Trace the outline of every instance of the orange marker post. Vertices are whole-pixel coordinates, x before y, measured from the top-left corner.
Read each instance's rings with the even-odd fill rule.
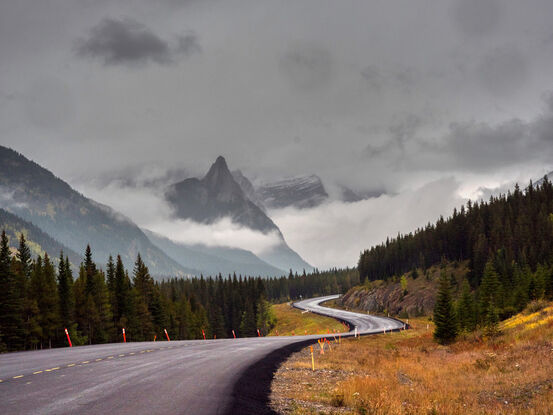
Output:
[[[69,333],[68,334],[68,330],[69,329],[65,328],[65,334],[66,334],[69,345],[69,347],[72,347],[72,344]]]
[[[261,337],[259,329],[257,329],[258,338],[259,337]]]
[[[165,334],[168,342],[169,340],[170,342],[170,338],[166,329],[164,329]]]
[[[202,331],[203,339],[206,340],[206,338],[204,330],[202,328]]]
[[[122,332],[124,341],[125,344],[126,342],[126,337],[125,328],[122,328]]]
[[[155,342],[157,338],[157,335],[154,335],[154,340],[153,341]]]
[[[311,359],[312,365],[312,371],[316,370],[314,368],[314,359],[313,346],[310,346]]]
[[[232,332],[234,339],[236,339],[236,335],[234,330],[232,330]]]

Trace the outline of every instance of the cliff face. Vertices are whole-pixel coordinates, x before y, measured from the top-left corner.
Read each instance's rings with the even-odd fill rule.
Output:
[[[351,289],[340,299],[340,305],[347,308],[372,313],[388,313],[392,316],[410,317],[425,315],[432,315],[434,307],[440,273],[445,272],[451,278],[452,291],[455,296],[468,272],[467,263],[460,264],[449,264],[443,268],[436,266],[430,268],[425,272],[419,269],[416,274],[411,273],[405,274],[406,288],[403,288],[399,278],[395,281],[374,281]]]

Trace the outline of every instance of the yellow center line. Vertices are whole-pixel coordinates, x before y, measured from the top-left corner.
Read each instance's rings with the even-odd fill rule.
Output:
[[[107,359],[113,359],[114,357],[115,356],[111,356],[107,357]]]
[[[120,354],[117,356],[121,357],[125,356],[125,354]]]
[[[80,363],[85,364],[89,363],[89,361],[88,361],[84,361]]]
[[[68,364],[67,367],[71,367],[75,366],[75,363],[71,363],[73,364]]]
[[[146,350],[147,353],[152,352],[154,351],[152,350]]]
[[[44,372],[41,370],[39,371],[33,372],[34,375],[39,374]]]
[[[17,375],[19,376],[14,376],[13,379],[16,379],[24,377],[24,375]]]
[[[54,367],[56,368],[47,369],[44,371],[49,372],[60,369],[60,367]]]
[[[99,358],[95,360],[96,362],[104,360],[101,358]]]
[[[141,354],[146,352],[144,350],[139,352],[141,353]]]
[[[2,381],[4,380],[0,380],[0,383],[4,382]]]
[[[136,353],[133,352],[129,353],[129,355],[136,355],[134,354]]]

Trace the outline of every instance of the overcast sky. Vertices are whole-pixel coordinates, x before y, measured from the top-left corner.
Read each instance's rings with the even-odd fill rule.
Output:
[[[553,4],[552,0],[358,1],[341,0],[247,1],[220,0],[112,1],[89,0],[55,1],[0,0],[0,142],[17,150],[46,167],[89,196],[115,207],[142,225],[154,227],[160,201],[140,186],[141,181],[170,179],[203,173],[220,153],[225,156],[231,168],[240,168],[250,179],[263,180],[299,174],[318,173],[330,190],[338,183],[360,191],[385,190],[387,194],[378,199],[347,205],[333,201],[313,210],[299,211],[289,209],[271,213],[292,247],[316,266],[355,264],[359,250],[399,231],[408,231],[448,212],[481,187],[494,187],[539,176],[553,169]]]

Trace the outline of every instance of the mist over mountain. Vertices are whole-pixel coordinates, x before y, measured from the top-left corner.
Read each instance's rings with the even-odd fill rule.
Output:
[[[63,251],[63,255],[68,257],[75,271],[81,262],[83,258],[74,251],[56,240],[33,224],[1,208],[0,209],[0,229],[5,231],[9,239],[10,247],[14,249],[18,249],[20,235],[23,234],[25,238],[33,257],[42,256],[46,253],[49,255],[53,262],[57,264],[60,253]]]
[[[186,179],[169,187],[166,193],[166,198],[173,208],[176,218],[211,224],[227,216],[235,223],[264,234],[273,233],[278,236],[279,243],[262,252],[257,253],[258,257],[275,267],[282,270],[292,269],[296,271],[310,270],[314,268],[306,262],[294,251],[287,244],[280,230],[264,211],[247,197],[245,192],[235,179],[230,171],[224,158],[220,155],[202,179],[194,178]],[[248,189],[249,181],[241,180]]]
[[[178,275],[182,276],[190,274],[193,270],[184,268],[166,255],[161,249],[151,243],[145,234],[128,218],[106,206],[87,198],[73,189],[64,181],[56,177],[52,173],[13,150],[0,146],[0,192],[2,196],[2,208],[34,224],[47,234],[75,252],[83,252],[87,244],[91,245],[95,260],[101,264],[107,262],[108,256],[120,254],[127,267],[132,267],[138,253],[140,253],[154,275]]]
[[[269,276],[277,276],[286,274],[285,270],[279,269],[262,260],[249,251],[236,248],[224,247],[210,247],[203,245],[188,245],[173,241],[159,234],[147,230],[143,230],[153,243],[169,255],[170,257],[183,266],[190,267],[196,269],[196,275],[213,276],[221,273],[225,275],[236,273],[236,275]]]

